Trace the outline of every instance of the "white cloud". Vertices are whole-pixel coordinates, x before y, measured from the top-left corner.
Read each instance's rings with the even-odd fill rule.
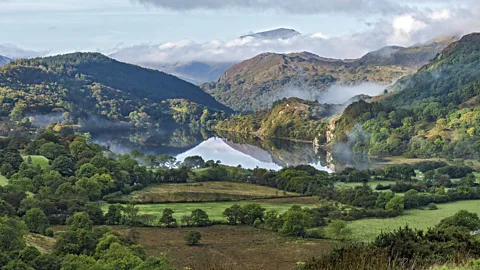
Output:
[[[368,30],[340,36],[328,36],[322,33],[313,33],[295,36],[287,39],[261,39],[253,37],[237,38],[225,41],[216,40],[202,43],[198,43],[191,41],[170,42],[162,45],[142,45],[124,48],[114,55],[117,59],[138,64],[150,63],[150,64],[198,61],[215,62],[239,62],[265,52],[285,53],[307,51],[324,57],[337,58],[357,58],[368,52],[389,45],[409,46],[413,44],[425,42],[440,36],[458,36],[480,30],[480,1],[474,0],[428,0],[422,1],[423,5],[418,5],[419,1],[411,0],[400,1],[380,0],[340,0],[336,1],[324,0],[315,1],[299,0],[293,1],[253,0],[249,1],[239,0],[192,0],[180,1],[158,0],[137,0],[143,3],[178,10],[239,8],[268,9],[268,4],[272,4],[278,10],[288,13],[301,13],[302,9],[311,9],[305,13],[320,13],[339,12],[355,14],[361,13],[365,16],[377,14],[377,21],[371,24]]]

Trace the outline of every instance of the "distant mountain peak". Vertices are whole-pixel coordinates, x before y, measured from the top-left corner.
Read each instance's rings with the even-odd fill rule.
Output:
[[[293,29],[281,28],[277,29],[267,31],[254,33],[246,35],[241,36],[240,38],[252,37],[256,38],[267,39],[288,39],[302,34]]]
[[[8,58],[7,57],[3,56],[2,56],[0,54],[0,66],[2,66],[10,62],[12,60]]]

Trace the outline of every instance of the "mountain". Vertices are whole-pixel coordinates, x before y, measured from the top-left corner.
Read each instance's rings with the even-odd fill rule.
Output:
[[[323,58],[307,52],[286,54],[265,53],[235,65],[225,72],[217,82],[206,83],[201,86],[206,92],[212,94],[218,101],[238,111],[254,111],[268,109],[274,101],[287,97],[297,97],[313,100],[321,99],[327,89],[332,86],[355,86],[366,82],[387,86],[402,77],[413,72],[420,66],[428,62],[441,49],[447,46],[450,39],[446,39],[441,42],[430,42],[408,48],[396,47],[391,47],[370,53],[359,59],[349,60],[344,60]]]
[[[0,92],[3,97],[0,101],[2,109],[1,117],[7,117],[11,120],[20,120],[26,116],[49,115],[59,115],[65,123],[76,124],[87,120],[105,126],[104,122],[117,122],[129,123],[138,127],[145,127],[173,121],[182,124],[197,122],[205,123],[214,121],[230,109],[219,103],[210,96],[194,85],[162,72],[119,62],[98,53],[76,53],[43,58],[17,60],[0,68]]]
[[[277,100],[290,97],[299,97],[305,99],[315,100],[320,98],[323,92],[333,85],[354,85],[364,82],[369,82],[387,85],[399,78],[409,73],[409,69],[397,66],[382,66],[364,65],[349,61],[323,58],[307,52],[302,53],[284,54],[265,53],[243,62],[232,67],[222,75],[218,82],[208,83],[200,85],[206,92],[211,94],[219,101],[238,111],[255,111],[267,109]]]
[[[6,64],[12,60],[8,58],[0,55],[0,66],[2,66]]]
[[[219,79],[222,74],[236,63],[232,62],[218,62],[220,63],[211,62],[191,61],[193,62],[171,64],[165,63],[166,64],[145,63],[141,66],[149,67],[150,68],[159,70],[164,72],[178,77],[186,81],[190,82],[194,84],[201,84],[206,82],[215,81]]]
[[[371,103],[360,101],[349,106],[340,117],[331,121],[326,131],[327,140],[331,146],[340,141],[343,146],[348,145],[357,152],[362,152],[375,156],[400,155],[408,157],[420,158],[443,157],[469,159],[479,159],[480,152],[480,33],[476,33],[463,36],[460,40],[449,45],[428,64],[419,69],[415,74],[402,78],[391,88],[393,92],[382,96]]]
[[[10,59],[31,58],[40,57],[45,55],[48,53],[45,51],[38,51],[28,50],[24,49],[12,44],[0,44],[0,55],[2,55]]]
[[[253,37],[259,39],[289,39],[296,36],[300,35],[302,34],[293,29],[280,28],[278,29],[277,29],[261,32],[245,35],[244,35],[239,38]]]
[[[363,64],[385,66],[394,65],[417,69],[426,64],[445,48],[450,44],[459,39],[456,37],[442,37],[426,42],[426,43],[409,47],[390,46],[382,48],[379,50],[371,52],[362,57],[357,61]]]

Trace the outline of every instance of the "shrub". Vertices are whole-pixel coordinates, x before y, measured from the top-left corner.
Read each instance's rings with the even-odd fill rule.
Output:
[[[53,229],[51,228],[47,228],[45,231],[45,236],[50,237],[54,237],[54,233],[55,234]]]
[[[436,204],[432,203],[430,203],[429,205],[428,203],[427,209],[430,210],[437,210],[438,208]]]
[[[185,238],[187,245],[191,246],[198,245],[201,239],[201,233],[198,231],[189,231]]]

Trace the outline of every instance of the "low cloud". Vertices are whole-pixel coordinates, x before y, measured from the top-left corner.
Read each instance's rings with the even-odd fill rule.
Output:
[[[389,20],[384,18],[370,25],[369,29],[362,32],[339,36],[328,36],[322,33],[313,33],[295,36],[287,39],[262,39],[253,37],[237,38],[225,41],[216,40],[200,43],[189,40],[183,40],[161,44],[143,44],[123,48],[111,55],[116,59],[127,62],[143,65],[150,65],[164,63],[187,63],[193,61],[216,62],[240,62],[265,52],[286,53],[306,51],[325,57],[343,59],[360,57],[368,52],[390,45],[408,46],[429,41],[440,36],[459,36],[480,30],[480,22],[478,18],[480,11],[480,3],[472,2],[468,9],[458,5],[452,5],[451,9],[441,8],[434,10],[425,10],[411,9],[409,12],[391,16]],[[173,5],[171,8],[183,6],[200,7],[200,2],[207,3],[203,7],[208,8],[218,1],[156,1],[142,0],[161,6]],[[219,6],[236,5],[245,2],[252,3],[252,1],[227,1]],[[330,2],[349,3],[354,1],[344,0],[346,1],[327,1]],[[364,1],[369,5],[377,1]],[[469,0],[462,0],[457,3],[467,3]],[[266,3],[271,1],[257,1],[262,3]],[[301,6],[303,2],[301,1],[297,4]],[[441,3],[450,3],[445,0]],[[331,11],[335,11],[332,6]]]
[[[48,52],[44,51],[40,51],[26,50],[11,44],[0,44],[0,55],[7,57],[11,59],[30,58],[32,58],[44,56],[48,54]]]
[[[373,83],[362,83],[355,86],[336,85],[329,88],[325,92],[321,93],[319,99],[318,99],[320,103],[335,104],[343,104],[348,102],[351,98],[356,96],[361,95],[375,96],[381,94],[386,88],[387,86]]]

